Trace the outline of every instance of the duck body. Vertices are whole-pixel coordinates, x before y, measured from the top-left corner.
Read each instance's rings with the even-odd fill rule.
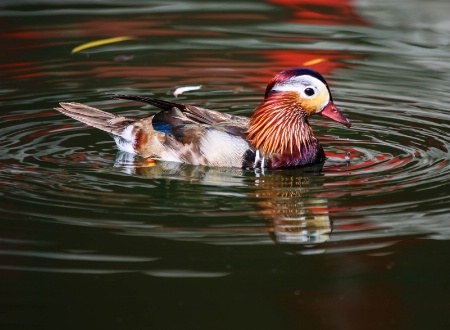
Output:
[[[218,167],[263,168],[279,168],[309,165],[322,162],[326,159],[323,149],[314,135],[306,117],[316,112],[350,127],[350,122],[339,112],[332,101],[328,87],[322,76],[312,69],[288,69],[275,76],[267,87],[264,100],[256,109],[251,118],[206,109],[191,105],[132,95],[110,94],[115,98],[147,103],[159,108],[159,112],[139,118],[118,116],[80,103],[60,103],[61,107],[55,109],[66,115],[111,134],[120,150],[157,160]]]

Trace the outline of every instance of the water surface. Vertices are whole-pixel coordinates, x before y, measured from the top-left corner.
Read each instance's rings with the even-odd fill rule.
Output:
[[[23,1],[5,1],[0,5],[2,49],[0,53],[0,147],[0,323],[3,329],[95,328],[158,329],[446,329],[450,324],[448,296],[450,292],[449,241],[450,124],[449,24],[446,15],[450,9],[446,1],[419,2],[321,1],[136,1],[124,3],[117,1]],[[180,94],[177,100],[239,115],[250,115],[261,100],[266,83],[279,70],[307,65],[327,76],[335,102],[352,122],[351,130],[320,117],[309,120],[329,157],[323,166],[262,172],[237,169],[217,169],[166,163],[147,166],[144,160],[119,153],[108,135],[77,122],[53,110],[60,101],[79,101],[117,114],[140,115],[154,110],[149,106],[108,99],[106,92],[138,94],[174,100],[177,87],[202,85],[200,89]],[[70,53],[74,48],[89,41],[128,35],[135,39]],[[349,151],[350,164],[344,160]]]

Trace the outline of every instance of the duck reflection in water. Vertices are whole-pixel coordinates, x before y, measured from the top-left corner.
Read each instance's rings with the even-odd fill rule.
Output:
[[[315,195],[314,192],[320,184],[315,183],[314,176],[319,174],[323,165],[315,165],[314,168],[292,170],[275,171],[268,175],[261,176],[255,183],[255,197],[262,199],[257,204],[262,208],[257,212],[263,215],[268,221],[268,227],[270,235],[274,242],[279,243],[321,243],[328,240],[331,230],[327,199]]]
[[[210,186],[225,187],[246,187],[247,198],[253,201],[257,208],[254,213],[262,216],[268,221],[265,228],[256,227],[236,228],[229,230],[235,232],[267,232],[273,242],[278,243],[305,244],[322,243],[328,240],[332,229],[329,214],[327,199],[316,194],[322,186],[320,178],[323,163],[304,168],[276,170],[263,173],[234,168],[216,168],[188,165],[171,162],[156,162],[123,152],[118,152],[116,159],[115,166],[125,173],[155,179],[161,178],[194,182]],[[212,232],[210,227],[207,232]]]

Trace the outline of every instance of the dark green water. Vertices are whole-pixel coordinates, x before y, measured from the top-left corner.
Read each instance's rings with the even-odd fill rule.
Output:
[[[282,0],[262,1],[5,1],[0,4],[0,280],[0,329],[448,329],[450,325],[450,215],[450,26],[448,1],[286,1]],[[337,104],[353,124],[351,130],[319,117],[310,120],[329,158],[322,168],[306,168],[255,173],[249,170],[217,169],[161,163],[151,167],[131,167],[124,165],[111,138],[52,110],[61,101],[81,102],[118,114],[144,114],[154,109],[134,103],[114,101],[103,95],[107,92],[124,92],[174,100],[173,92],[179,87],[201,85],[201,89],[181,94],[177,100],[239,115],[250,115],[261,100],[266,83],[274,74],[286,68],[308,65],[326,75]],[[128,35],[136,39],[96,47],[72,54],[72,49],[89,41]],[[351,153],[351,163],[344,164],[345,152]]]

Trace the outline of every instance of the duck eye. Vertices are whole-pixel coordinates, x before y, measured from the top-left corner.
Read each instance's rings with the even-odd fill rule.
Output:
[[[313,96],[315,94],[315,90],[312,88],[309,87],[305,89],[304,92],[307,96]]]

